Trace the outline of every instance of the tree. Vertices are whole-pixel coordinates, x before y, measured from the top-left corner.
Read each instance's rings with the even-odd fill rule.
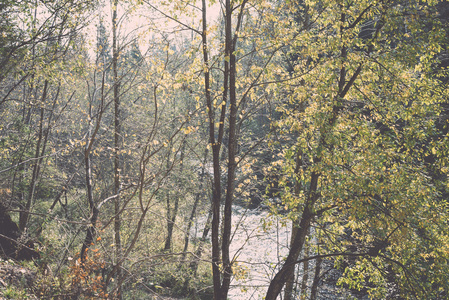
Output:
[[[202,1],[202,22],[203,26],[201,31],[204,69],[204,96],[208,113],[209,133],[209,140],[212,150],[213,180],[212,213],[212,224],[211,228],[212,240],[212,263],[214,290],[214,299],[226,299],[228,294],[233,273],[233,266],[235,257],[231,257],[230,249],[232,228],[232,209],[236,191],[236,173],[244,162],[243,158],[248,155],[259,142],[258,140],[248,149],[239,153],[240,140],[242,124],[247,118],[245,110],[251,111],[248,107],[253,95],[256,86],[264,84],[262,75],[279,48],[269,43],[267,47],[271,47],[269,55],[263,59],[262,68],[257,68],[257,63],[252,61],[247,65],[242,65],[250,74],[246,82],[242,80],[241,85],[244,89],[238,89],[237,80],[237,72],[238,68],[237,57],[238,52],[237,43],[242,34],[244,16],[251,14],[246,10],[247,0],[239,3],[224,2],[222,7],[224,23],[224,44],[223,52],[224,66],[222,83],[221,104],[215,105],[211,91],[211,65],[209,59],[209,49],[206,8],[206,2]],[[222,146],[227,148],[226,176],[222,175],[221,157]],[[222,181],[225,191],[223,217],[220,212],[222,203]],[[252,20],[248,17],[248,29]],[[254,67],[254,73],[249,72]]]
[[[248,240],[238,246],[233,238],[245,230],[236,216],[236,205],[253,208],[261,202],[267,189],[266,202],[283,224],[292,224],[289,255],[278,260],[280,265],[267,264],[263,267],[273,272],[265,299],[275,299],[283,290],[285,299],[292,299],[299,280],[301,297],[317,299],[324,270],[332,265],[341,275],[337,283],[348,290],[360,290],[373,298],[446,298],[448,289],[447,182],[448,165],[447,116],[447,29],[442,1],[356,1],[304,0],[292,1],[113,1],[106,3],[60,0],[51,2],[9,1],[0,4],[0,149],[0,216],[10,230],[1,232],[0,240],[6,256],[35,257],[43,276],[35,290],[38,298],[72,297],[147,298],[156,294],[200,296],[228,299],[233,282],[240,283],[251,263],[242,260],[248,241],[258,235],[245,231]],[[33,253],[29,236],[38,239]],[[96,21],[96,38],[88,35]],[[271,220],[261,220],[265,230]],[[304,269],[302,277],[295,270]]]
[[[285,118],[280,124],[296,132],[295,143],[285,151],[284,180],[292,180],[301,186],[300,193],[284,192],[284,203],[292,210],[291,215],[297,228],[288,257],[271,282],[265,299],[276,299],[296,264],[305,261],[297,258],[303,249],[308,230],[313,225],[327,237],[326,246],[327,252],[314,257],[355,257],[357,264],[347,267],[340,281],[353,288],[367,288],[373,297],[382,297],[386,292],[385,286],[390,271],[401,276],[395,283],[400,287],[400,293],[420,298],[438,294],[413,266],[424,265],[415,258],[430,255],[433,251],[422,246],[428,238],[439,244],[445,239],[445,234],[438,236],[433,226],[443,226],[441,216],[435,216],[435,210],[444,211],[433,181],[427,175],[424,159],[432,151],[440,152],[443,148],[431,150],[423,146],[436,119],[435,107],[444,97],[442,86],[428,74],[430,58],[438,53],[440,39],[438,22],[427,18],[433,9],[430,4],[405,3],[392,1],[371,3],[360,1],[356,3],[344,2],[319,2],[307,1],[307,18],[314,21],[298,37],[291,53],[298,58],[294,68],[295,73],[307,73],[294,88],[288,103],[282,108]],[[426,265],[444,273],[444,266],[434,262]],[[369,271],[373,288],[363,284]],[[421,34],[424,27],[429,28],[425,39]],[[446,289],[445,285],[438,283],[441,289]]]
[[[7,132],[3,137],[9,141],[4,149],[5,159],[11,163],[9,167],[2,163],[3,170],[12,180],[2,178],[5,185],[9,184],[10,195],[9,208],[19,207],[19,229],[22,235],[27,235],[26,229],[31,229],[37,237],[41,234],[39,222],[30,223],[30,216],[35,209],[37,197],[48,195],[49,191],[42,182],[43,174],[47,170],[42,164],[52,165],[48,158],[52,145],[52,131],[67,105],[71,100],[70,91],[66,90],[62,83],[64,67],[68,65],[68,58],[73,54],[71,47],[74,40],[76,31],[84,26],[83,19],[76,20],[71,17],[72,14],[83,14],[91,8],[85,2],[59,1],[43,4],[24,1],[20,3],[6,2],[1,4],[2,22],[2,37],[1,46],[2,56],[0,81],[2,85],[0,105],[3,118],[2,126]],[[52,180],[48,180],[44,183],[53,184]],[[17,133],[13,127],[20,128]],[[36,12],[46,12],[41,15]]]

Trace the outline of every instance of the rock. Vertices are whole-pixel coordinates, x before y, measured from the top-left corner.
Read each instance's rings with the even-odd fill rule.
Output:
[[[9,285],[13,285],[19,287],[26,288],[30,288],[34,283],[36,279],[36,273],[24,267],[5,261],[0,261],[0,279],[1,277],[0,286],[4,287]]]
[[[11,258],[19,260],[30,260],[34,258],[39,258],[39,254],[34,249],[34,243],[30,241],[21,241],[21,234],[19,229],[16,223],[12,221],[11,217],[8,213],[6,206],[0,201],[0,256],[6,258]]]
[[[4,294],[7,289],[12,290],[18,291],[26,297],[26,299],[38,299],[36,296],[26,292],[29,290],[31,290],[37,278],[36,272],[34,272],[24,267],[15,264],[11,261],[5,261],[0,259],[0,300],[7,299],[11,299],[11,295],[6,296]]]

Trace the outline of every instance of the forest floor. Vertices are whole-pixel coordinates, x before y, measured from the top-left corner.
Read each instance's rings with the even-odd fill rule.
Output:
[[[27,292],[30,288],[31,289],[37,278],[37,274],[29,269],[15,263],[11,261],[7,261],[0,259],[0,300],[7,299],[39,299],[32,294]]]
[[[38,300],[39,298],[35,295],[32,292],[39,277],[37,273],[28,268],[21,265],[11,260],[4,260],[0,258],[0,300],[14,299],[15,300],[23,299],[32,300]],[[152,296],[152,300],[180,300],[185,298],[178,298],[160,295],[161,296]]]

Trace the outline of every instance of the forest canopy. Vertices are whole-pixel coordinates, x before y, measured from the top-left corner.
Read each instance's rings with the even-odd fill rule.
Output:
[[[33,275],[18,285],[10,278],[0,282],[0,296],[16,299],[165,299],[157,297],[181,297],[185,299],[222,299],[447,299],[449,295],[449,163],[448,121],[449,117],[449,5],[447,1],[366,0],[234,0],[212,1],[87,0],[17,1],[6,0],[0,3],[0,258],[0,271],[26,267]],[[249,254],[255,241],[267,243]]]

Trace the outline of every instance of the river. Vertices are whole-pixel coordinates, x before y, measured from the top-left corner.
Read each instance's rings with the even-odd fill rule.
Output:
[[[230,254],[234,259],[234,269],[235,273],[228,296],[229,300],[260,300],[264,297],[271,280],[287,255],[291,232],[291,222],[286,220],[279,216],[273,216],[265,209],[247,209],[234,205],[232,223],[233,231]],[[335,283],[341,274],[333,268],[330,262],[323,262],[322,270],[327,269],[326,281],[320,283],[317,298],[321,300],[326,299],[368,299],[352,295],[346,291],[339,290]],[[314,261],[310,261],[309,266],[308,286],[310,287],[315,267]],[[204,227],[205,218],[199,218],[194,235],[198,235],[198,229]],[[298,265],[296,271],[300,282],[302,277],[303,265]]]
[[[229,294],[229,299],[236,300],[262,299],[273,276],[274,272],[288,253],[288,244],[290,237],[290,226],[283,225],[280,217],[272,216],[265,210],[249,210],[236,206],[233,212],[233,224],[234,234],[232,238],[230,251],[231,255],[235,257],[237,273],[236,279],[231,282],[231,288]]]

